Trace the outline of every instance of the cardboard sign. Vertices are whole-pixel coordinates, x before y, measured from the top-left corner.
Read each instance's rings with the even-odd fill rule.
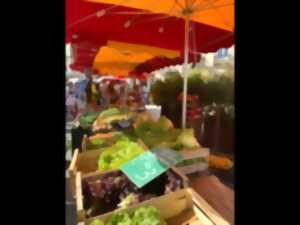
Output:
[[[128,162],[121,167],[121,171],[126,174],[129,179],[138,187],[140,188],[142,187],[166,171],[167,171],[168,167],[168,166],[163,164],[156,156],[156,155],[149,151],[147,151],[138,157]]]
[[[163,147],[157,147],[150,150],[150,151],[154,153],[159,159],[162,163],[169,167],[171,167],[177,164],[182,161],[183,161],[183,157],[177,152],[171,149]]]

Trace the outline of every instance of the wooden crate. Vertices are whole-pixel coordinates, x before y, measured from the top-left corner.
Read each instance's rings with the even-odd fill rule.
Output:
[[[79,221],[83,221],[85,218],[85,214],[86,216],[85,210],[83,206],[83,202],[82,185],[82,181],[85,180],[96,180],[102,177],[105,174],[109,172],[103,173],[102,173],[98,171],[95,172],[87,174],[83,177],[81,174],[81,172],[77,172],[74,178],[75,188],[76,207],[77,209],[77,220]],[[189,179],[174,167],[172,167],[169,169],[178,176],[182,180],[183,184],[183,188],[185,188],[189,187]],[[119,171],[120,170],[116,170],[114,171]],[[113,171],[109,171],[112,172],[114,172]]]
[[[205,159],[206,162],[198,162],[190,165],[182,166],[176,166],[178,170],[179,170],[184,174],[188,175],[196,172],[200,172],[205,170],[208,169],[208,159],[210,152],[211,151],[207,148],[201,148],[198,150],[184,150],[178,151],[184,159],[185,160],[187,160],[201,158]]]
[[[80,171],[83,177],[98,171],[98,160],[100,155],[102,151],[102,149],[94,150],[79,152],[79,149],[75,149],[72,159],[72,160],[68,169],[68,174],[69,172],[70,177],[76,175],[76,172]],[[140,140],[136,141],[144,150],[148,150],[147,146]],[[82,148],[85,149],[87,148]]]
[[[71,162],[67,171],[68,171],[70,181],[71,191],[74,197],[75,197],[76,191],[76,174],[77,172],[81,172],[81,176],[83,177],[87,177],[92,176],[96,174],[98,174],[98,160],[100,155],[102,151],[102,149],[87,151],[79,152],[79,149],[75,149]],[[144,148],[144,150],[148,150],[147,146],[140,140],[138,140],[138,144]]]
[[[157,208],[160,212],[161,217],[166,221],[168,225],[231,225],[217,212],[198,194],[191,188],[187,188],[182,190],[149,200],[134,206],[128,208],[124,210],[119,209],[114,211],[114,213],[123,211],[130,212],[141,206],[153,206]],[[87,219],[78,223],[78,225],[89,225],[89,223],[95,219],[100,219],[106,223],[111,216],[113,212],[111,212],[92,218]]]

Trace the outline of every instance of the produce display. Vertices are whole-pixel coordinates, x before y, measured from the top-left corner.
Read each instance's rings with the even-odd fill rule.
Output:
[[[84,129],[90,129],[92,126],[97,117],[99,116],[100,112],[86,112],[82,114],[81,114],[79,118],[79,125]]]
[[[126,140],[137,141],[137,139],[134,130],[125,130],[123,131],[116,131],[105,133],[97,133],[89,137],[88,138],[86,141],[86,146],[87,150],[95,150],[101,148],[110,146],[116,143],[117,141],[122,140]]]
[[[165,146],[175,150],[187,149],[192,150],[201,147],[194,135],[193,129],[180,129],[174,128],[172,122],[163,115],[156,123],[152,120],[141,120],[135,124],[135,130],[137,137],[141,139],[149,148],[160,146]]]
[[[160,214],[156,207],[151,206],[145,207],[147,206],[141,206],[133,211],[132,213],[122,212],[114,213],[108,221],[109,222],[105,223],[99,219],[96,219],[92,221],[89,225],[166,225],[166,223],[160,216]]]
[[[180,177],[171,170],[167,171],[153,180],[142,188],[139,188],[130,181],[125,174],[118,170],[103,174],[99,177],[82,180],[82,192],[84,196],[84,207],[86,210],[87,218],[92,217],[112,211],[118,208],[124,208],[150,199],[159,196],[182,189],[184,185],[181,177]]]
[[[103,148],[99,158],[98,165],[99,171],[104,172],[120,168],[120,166],[129,161],[135,158],[144,152],[144,150],[138,143],[134,142],[131,141],[127,139],[122,139],[124,140],[119,140],[114,144],[109,147]]]
[[[112,127],[112,123],[118,121],[124,120],[128,120],[134,116],[134,113],[129,111],[125,109],[113,108],[109,108],[109,109],[102,111],[93,123],[93,130],[94,132],[98,130],[109,129],[113,128]]]
[[[95,118],[95,114],[89,114],[83,117],[85,122],[91,122],[94,117],[93,128],[95,134],[88,139],[86,146],[88,150],[93,150],[109,146],[120,140],[127,140],[136,141],[140,139],[150,148],[161,146],[169,147],[175,150],[188,149],[188,150],[199,149],[200,145],[195,137],[193,129],[182,129],[174,128],[173,122],[163,115],[158,121],[154,121],[147,112],[138,113],[130,112],[128,110],[116,108],[111,108],[101,112],[97,118]],[[113,128],[112,124],[117,121],[127,120],[131,119],[134,123],[133,128],[115,132],[101,133],[96,133],[97,131],[105,129],[111,129]]]

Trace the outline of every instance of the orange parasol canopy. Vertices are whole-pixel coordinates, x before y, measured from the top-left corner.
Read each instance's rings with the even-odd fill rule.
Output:
[[[112,4],[133,8],[159,13],[166,14],[172,16],[183,18],[187,15],[191,15],[190,19],[193,21],[209,25],[226,30],[230,31],[234,31],[234,0],[164,0],[160,1],[146,0],[127,0],[129,1],[121,0],[88,0],[86,1],[94,2]]]
[[[142,45],[125,43],[121,42],[112,41],[108,41],[107,46],[101,47],[94,60],[93,69],[97,71],[101,75],[128,76],[130,71],[131,71],[138,65],[144,62],[157,56],[164,56],[170,58],[175,58],[180,56],[180,52],[166,49],[148,46]]]

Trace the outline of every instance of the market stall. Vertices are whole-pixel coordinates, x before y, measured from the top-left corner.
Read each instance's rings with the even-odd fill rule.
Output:
[[[191,224],[224,225],[234,224],[233,191],[221,184],[225,183],[233,189],[233,177],[219,180],[211,176],[218,173],[233,174],[234,158],[217,152],[218,145],[208,146],[197,129],[203,130],[208,117],[214,114],[221,115],[221,107],[227,116],[230,109],[232,82],[222,76],[212,78],[203,70],[199,73],[190,75],[189,66],[195,66],[203,52],[215,51],[221,47],[230,47],[233,42],[234,19],[233,0],[225,1],[184,1],[166,0],[159,4],[146,0],[119,1],[111,0],[67,0],[67,14],[66,41],[73,45],[73,62],[69,67],[81,71],[88,68],[99,76],[113,76],[118,79],[132,78],[147,79],[152,72],[165,66],[182,64],[183,68],[180,74],[151,84],[151,101],[144,101],[145,82],[121,83],[113,79],[93,86],[92,92],[101,94],[100,108],[88,108],[85,112],[78,114],[73,122],[71,151],[72,155],[67,171],[68,182],[69,204],[74,206],[72,216],[76,218],[76,225],[139,225],[180,225]],[[218,115],[213,137],[218,141],[220,120]],[[227,90],[220,92],[219,84]],[[222,98],[225,92],[226,105]],[[181,118],[180,125],[176,122]],[[199,117],[201,122],[195,122]],[[218,98],[222,100],[215,103]]]
[[[191,174],[195,175],[195,172],[208,172],[208,167],[222,169],[231,169],[232,163],[216,156],[209,156],[209,150],[203,147],[197,142],[192,129],[184,129],[174,128],[172,122],[163,116],[155,121],[148,111],[133,111],[129,109],[111,108],[107,109],[96,113],[81,121],[85,128],[89,130],[89,134],[82,137],[82,153],[77,149],[74,154],[68,170],[71,187],[71,191],[76,199],[76,214],[79,221],[90,223],[96,223],[98,217],[103,219],[102,214],[108,213],[112,210],[116,210],[121,205],[128,205],[124,208],[137,204],[150,201],[154,201],[160,197],[169,196],[173,192],[177,193],[177,188],[188,188],[190,181],[184,174]],[[150,192],[145,192],[134,185],[127,175],[126,176],[121,168],[142,156],[147,152],[154,153],[161,164],[167,161],[172,157],[180,157],[180,159],[170,167],[169,172],[165,173],[167,177],[163,179],[160,174],[145,186],[145,190],[153,190]],[[118,192],[115,186],[106,186],[113,180],[120,180],[125,179],[129,186],[125,183],[119,187]],[[164,179],[174,183],[166,183],[165,192],[160,192],[155,190],[155,185],[163,185]],[[108,184],[104,187],[97,187],[103,182]],[[119,196],[109,195],[110,194],[119,192]],[[104,201],[102,205],[94,205],[94,204]],[[114,200],[116,203],[109,203]],[[191,181],[196,180],[192,177]],[[147,171],[148,168],[143,168]]]

